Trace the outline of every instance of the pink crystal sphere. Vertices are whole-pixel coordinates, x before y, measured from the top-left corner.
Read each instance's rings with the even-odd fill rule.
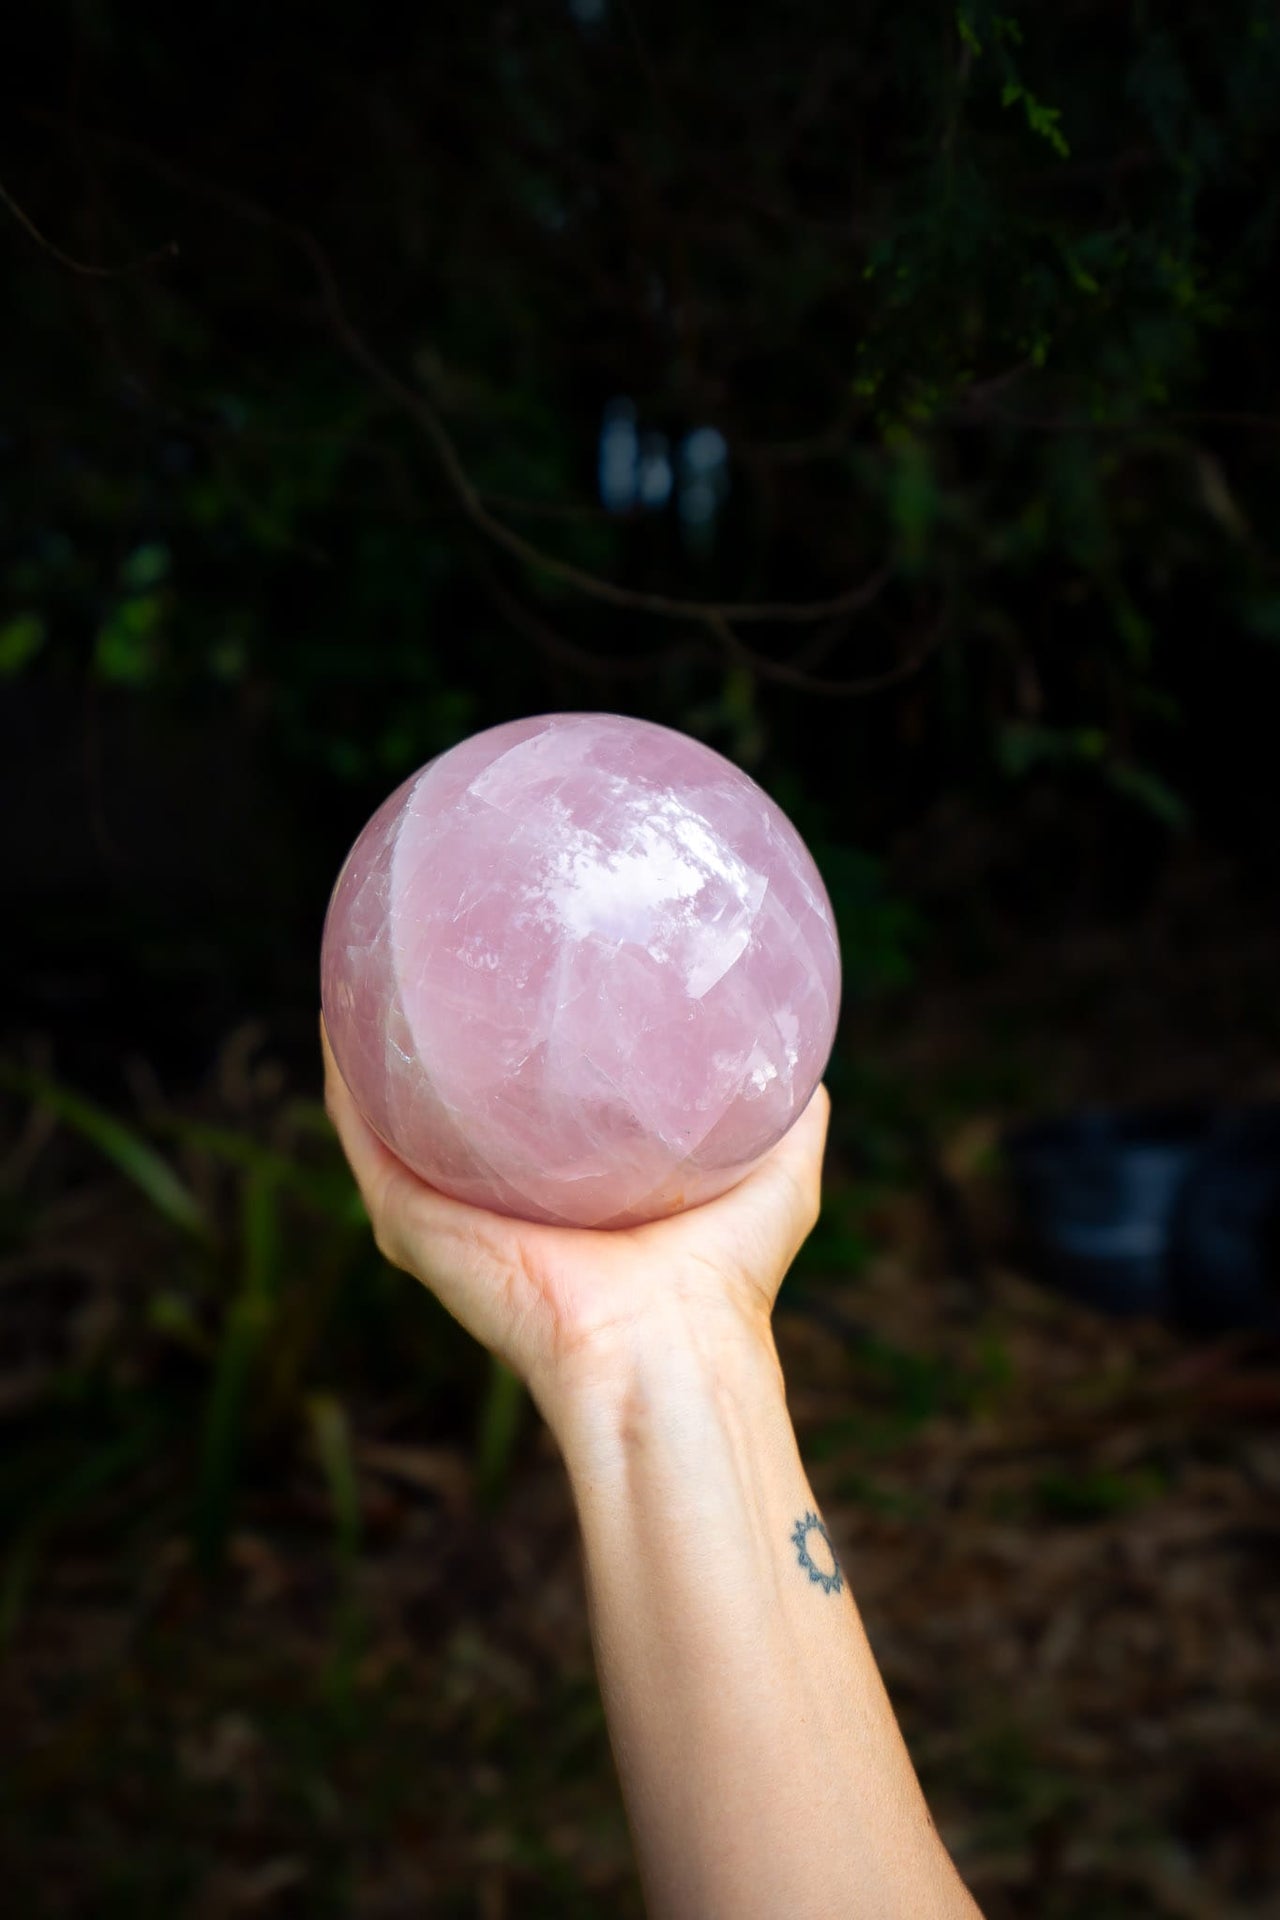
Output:
[[[322,948],[322,1001],[331,1045],[356,1102],[377,1133],[424,1180],[455,1197],[525,1219],[588,1226],[633,1225],[699,1203],[731,1187],[781,1138],[814,1093],[831,1051],[840,994],[840,953],[829,899],[809,852],[786,816],[752,780],[707,746],[655,724],[607,714],[564,714],[514,721],[465,740],[410,777],[374,814],[345,861],[329,906]]]

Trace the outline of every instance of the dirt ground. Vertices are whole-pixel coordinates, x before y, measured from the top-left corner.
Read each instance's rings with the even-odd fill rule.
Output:
[[[1015,1265],[997,1143],[1010,1119],[1080,1099],[1280,1096],[1280,938],[1241,907],[1228,874],[1191,872],[1176,877],[1142,924],[1073,938],[1011,933],[978,963],[925,974],[896,1004],[852,1015],[843,1100],[866,1104],[833,1151],[829,1216],[779,1305],[778,1336],[805,1458],[943,1832],[989,1920],[1263,1919],[1280,1905],[1280,1352],[1256,1335],[1199,1343],[1155,1322],[1105,1320],[1033,1284]],[[332,1490],[305,1447],[269,1448],[235,1508],[224,1569],[201,1572],[174,1491],[182,1412],[96,1485],[83,1474],[118,1396],[152,1397],[153,1350],[128,1335],[130,1289],[170,1257],[168,1230],[118,1172],[80,1173],[0,1262],[0,1429],[10,1478],[54,1485],[53,1448],[73,1466],[46,1500],[27,1498],[0,1594],[9,1644],[0,1673],[6,1878],[14,1912],[29,1916],[445,1916],[638,1915],[641,1911],[592,1670],[573,1518],[555,1452],[528,1414],[496,1492],[481,1484],[469,1428],[439,1378],[421,1388],[363,1366],[341,1381],[359,1547],[335,1552]],[[201,1097],[201,1114],[285,1140],[279,1115],[296,1092],[278,1072],[258,1081],[250,1117],[227,1069]],[[18,1103],[5,1165],[29,1182],[61,1147]],[[92,1369],[43,1363],[50,1341],[113,1354],[106,1388]],[[204,1365],[193,1347],[188,1373],[166,1358],[164,1380],[189,1383],[191,1423],[202,1417]]]

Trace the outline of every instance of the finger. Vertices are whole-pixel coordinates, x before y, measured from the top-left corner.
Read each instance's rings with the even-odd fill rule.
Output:
[[[824,1084],[820,1084],[802,1113],[768,1158],[765,1165],[776,1177],[786,1177],[798,1191],[804,1210],[816,1220],[821,1204],[822,1177],[831,1110],[830,1097]]]
[[[686,1214],[674,1216],[641,1231],[655,1236],[655,1243],[676,1253],[686,1246],[695,1223],[700,1238],[731,1264],[744,1259],[760,1284],[772,1294],[817,1220],[820,1203],[822,1163],[831,1104],[824,1087],[819,1087],[788,1133],[759,1165],[728,1191]]]
[[[399,1183],[412,1177],[360,1113],[334,1056],[322,1015],[319,1025],[325,1075],[325,1105],[358,1186],[379,1245],[388,1258],[402,1265],[398,1250],[392,1248],[389,1228],[396,1210],[396,1190]]]
[[[820,1085],[797,1120],[767,1157],[736,1187],[714,1204],[725,1208],[733,1238],[749,1250],[751,1269],[771,1303],[783,1279],[820,1216],[823,1162],[831,1104],[825,1088]]]
[[[510,1221],[447,1196],[420,1179],[389,1149],[361,1114],[336,1062],[321,1016],[321,1042],[325,1066],[326,1105],[366,1205],[379,1249],[391,1263],[405,1269],[437,1291],[450,1291],[449,1280],[471,1270],[498,1271],[503,1265],[504,1244],[513,1229]]]
[[[395,1177],[400,1164],[359,1111],[334,1056],[322,1015],[320,1029],[325,1075],[325,1106],[371,1215],[379,1210],[384,1190]]]

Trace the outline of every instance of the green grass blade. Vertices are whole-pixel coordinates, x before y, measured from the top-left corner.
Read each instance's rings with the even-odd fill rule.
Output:
[[[291,1192],[317,1210],[348,1226],[359,1227],[367,1226],[367,1216],[345,1167],[329,1172],[299,1164],[236,1129],[175,1116],[159,1123],[160,1131],[233,1166],[270,1176],[284,1190]]]
[[[270,1303],[260,1298],[242,1297],[233,1303],[225,1320],[207,1406],[197,1487],[194,1527],[198,1557],[207,1571],[216,1571],[224,1558],[234,1491],[241,1458],[249,1389],[272,1318]]]
[[[183,1231],[204,1239],[208,1233],[208,1222],[198,1200],[165,1159],[134,1130],[104,1108],[46,1076],[0,1065],[0,1082],[27,1093],[67,1125],[78,1131],[138,1187],[162,1216]]]
[[[272,1170],[254,1166],[244,1183],[241,1207],[243,1261],[242,1294],[248,1299],[275,1300],[280,1292],[282,1269],[282,1241],[277,1184]]]
[[[332,1393],[315,1394],[307,1403],[312,1438],[333,1506],[338,1585],[333,1631],[333,1650],[323,1684],[331,1709],[346,1719],[354,1710],[357,1664],[364,1637],[364,1623],[354,1583],[362,1531],[359,1492],[349,1421],[343,1404]]]
[[[491,1358],[488,1385],[481,1405],[477,1437],[476,1484],[481,1504],[491,1510],[500,1503],[506,1492],[527,1393],[518,1376],[495,1358]]]
[[[95,1495],[141,1461],[155,1444],[155,1431],[150,1422],[86,1456],[63,1481],[49,1492],[42,1506],[17,1533],[0,1571],[0,1650],[8,1644],[20,1619],[24,1601],[42,1549],[59,1524],[75,1515]]]
[[[331,1393],[314,1394],[307,1405],[313,1441],[333,1506],[336,1544],[343,1569],[350,1573],[358,1556],[361,1528],[359,1493],[348,1417],[340,1401]]]
[[[239,1289],[224,1320],[207,1407],[196,1502],[195,1529],[198,1554],[207,1571],[216,1570],[224,1557],[248,1416],[250,1394],[268,1338],[274,1325],[281,1286],[283,1244],[276,1182],[273,1169],[259,1165],[249,1170],[241,1196],[241,1272]]]

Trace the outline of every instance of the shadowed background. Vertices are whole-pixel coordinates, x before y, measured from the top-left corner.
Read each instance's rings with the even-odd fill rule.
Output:
[[[572,1518],[558,1463],[519,1391],[375,1251],[317,1099],[317,944],[330,884],[368,813],[412,769],[476,728],[539,710],[614,709],[684,728],[745,766],[792,815],[824,871],[847,968],[826,1216],[783,1293],[777,1325],[802,1444],[941,1827],[988,1916],[1265,1915],[1280,1895],[1276,1563],[1280,1388],[1274,1338],[1250,1323],[1196,1336],[1158,1317],[1105,1317],[1038,1284],[1010,1207],[1006,1129],[1083,1106],[1280,1100],[1278,278],[1280,24],[1249,0],[1001,11],[984,4],[476,4],[410,29],[390,9],[115,6],[50,6],[1,63],[0,792],[8,826],[0,1211],[0,1701],[10,1735],[0,1802],[14,1896],[29,1915],[557,1915],[640,1912],[587,1641]]]

